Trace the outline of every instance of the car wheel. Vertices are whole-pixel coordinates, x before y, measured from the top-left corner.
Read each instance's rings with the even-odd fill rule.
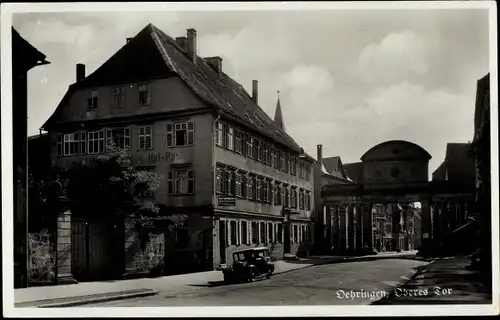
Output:
[[[255,280],[256,274],[254,270],[251,270],[250,273],[249,282],[254,282]]]

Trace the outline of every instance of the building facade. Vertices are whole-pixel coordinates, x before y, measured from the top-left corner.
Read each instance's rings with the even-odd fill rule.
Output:
[[[12,85],[13,153],[14,179],[13,183],[14,197],[14,282],[15,288],[27,287],[29,282],[28,271],[28,250],[27,187],[28,178],[27,161],[27,134],[28,130],[27,126],[28,116],[27,103],[28,92],[27,78],[29,70],[38,66],[49,64],[49,62],[45,60],[46,56],[35,48],[27,41],[13,28],[11,28],[12,36]]]
[[[223,72],[221,57],[200,58],[197,54],[196,30],[187,29],[187,37],[172,38],[150,24],[133,38],[128,38],[125,46],[89,76],[85,76],[85,65],[77,64],[77,82],[71,86],[54,113],[44,126],[50,135],[52,167],[67,168],[77,164],[90,164],[98,157],[106,153],[106,146],[109,141],[131,153],[130,165],[136,169],[154,171],[164,178],[157,190],[144,196],[161,205],[161,215],[183,214],[188,218],[172,232],[157,228],[141,239],[134,230],[133,220],[93,222],[95,243],[124,243],[123,251],[101,246],[102,255],[123,262],[123,273],[128,276],[147,271],[139,258],[154,253],[165,272],[173,273],[215,269],[222,263],[231,263],[233,251],[249,247],[267,245],[278,260],[285,253],[294,254],[305,248],[310,237],[314,177],[311,169],[313,161],[281,127],[258,106],[258,82],[254,81],[251,95],[239,84]],[[74,242],[79,240],[75,230],[82,227],[78,234],[86,234],[90,224],[86,212],[78,212],[72,212],[72,227],[72,254],[86,255],[76,252]],[[73,256],[71,270],[88,279],[91,270]],[[116,234],[114,241],[106,241],[104,235],[99,238],[96,234],[109,234],[108,229]],[[98,263],[97,270],[106,264],[104,260]]]

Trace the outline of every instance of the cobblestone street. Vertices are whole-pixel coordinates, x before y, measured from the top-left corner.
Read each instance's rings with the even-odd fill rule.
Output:
[[[417,268],[426,264],[426,262],[408,259],[392,259],[386,260],[355,262],[316,266],[274,276],[270,279],[251,283],[229,285],[203,284],[190,285],[184,292],[173,295],[162,293],[152,297],[88,305],[87,307],[108,307],[195,306],[223,306],[248,305],[367,305],[379,299],[382,291],[388,292],[407,280]],[[351,298],[345,296],[352,293],[360,292],[363,297]],[[370,297],[366,295],[378,293],[380,294]]]

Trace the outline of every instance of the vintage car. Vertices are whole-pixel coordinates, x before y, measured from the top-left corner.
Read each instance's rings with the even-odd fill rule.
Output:
[[[270,278],[275,269],[274,265],[271,260],[269,249],[266,247],[260,247],[256,248],[253,248],[237,251],[233,253],[233,265],[222,264],[220,267],[223,273],[225,283],[242,282],[250,282],[262,277]]]

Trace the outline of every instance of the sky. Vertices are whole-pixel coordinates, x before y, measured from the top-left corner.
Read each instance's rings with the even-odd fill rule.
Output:
[[[430,174],[444,159],[446,142],[471,142],[473,135],[473,116],[477,80],[489,72],[489,36],[488,13],[487,9],[435,10],[355,10],[227,12],[145,12],[31,13],[13,15],[13,24],[23,37],[46,55],[51,64],[29,71],[28,96],[29,134],[35,134],[55,109],[71,83],[75,82],[75,64],[85,63],[88,75],[97,68],[150,22],[172,37],[185,36],[187,28],[197,29],[199,56],[222,56],[224,71],[251,92],[253,78],[259,81],[259,104],[270,117],[274,117],[278,89],[286,130],[311,156],[316,157],[316,144],[323,144],[323,157],[340,156],[344,163],[357,162],[364,153],[375,145],[388,140],[406,140],[420,145],[432,155],[429,167]]]

